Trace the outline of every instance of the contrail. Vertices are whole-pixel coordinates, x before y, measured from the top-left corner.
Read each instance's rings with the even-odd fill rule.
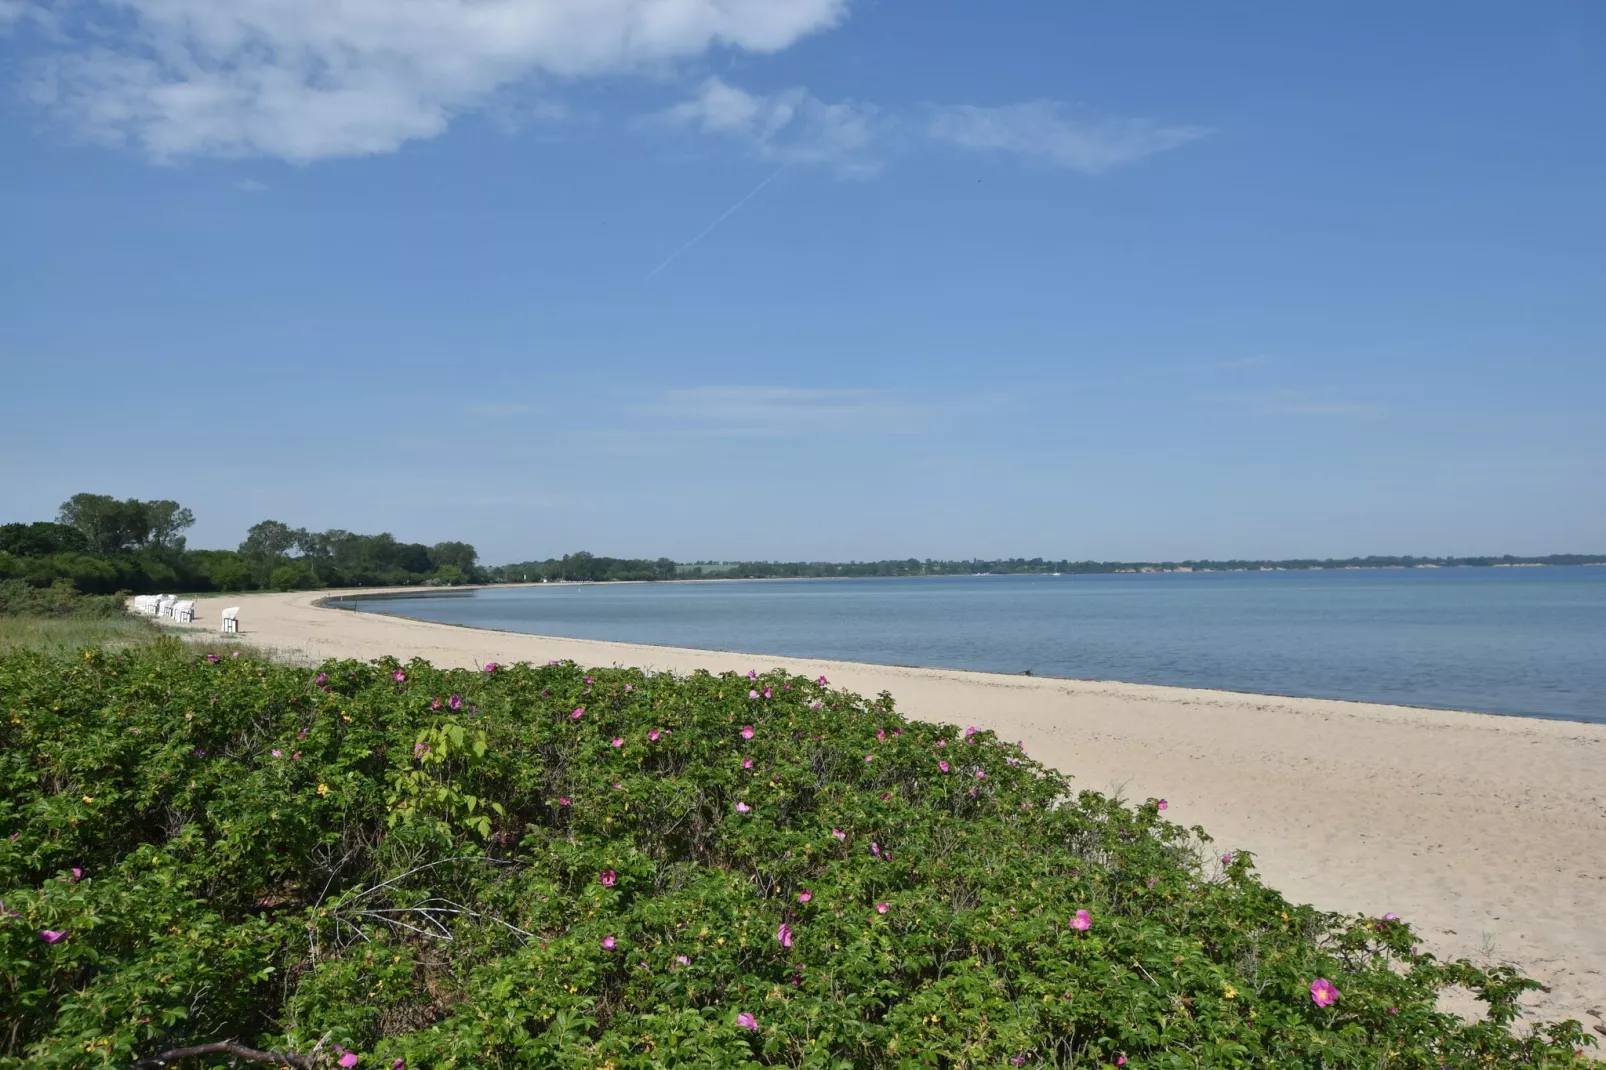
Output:
[[[783,163],[776,171],[762,181],[744,196],[727,209],[699,233],[676,250],[644,277],[644,282],[649,281],[680,256],[698,243],[763,189],[777,178],[789,164]]]

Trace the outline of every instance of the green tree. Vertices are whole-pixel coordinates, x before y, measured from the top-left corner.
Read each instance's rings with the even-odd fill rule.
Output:
[[[245,557],[258,559],[283,557],[296,545],[298,534],[304,536],[304,532],[299,533],[281,522],[273,520],[265,520],[252,526],[248,531],[246,539],[239,545],[238,552]]]
[[[82,552],[88,549],[88,541],[78,529],[64,524],[48,522],[12,523],[0,525],[0,551],[20,557],[37,557],[66,552]]]
[[[465,542],[448,541],[435,544],[429,550],[429,558],[435,570],[440,570],[448,566],[454,566],[465,575],[472,574],[475,569],[477,558],[477,552],[473,546]]]
[[[255,586],[252,572],[246,560],[234,551],[225,550],[190,551],[183,557],[193,576],[192,586],[202,588],[210,588],[222,591],[235,591],[248,589]]]
[[[86,546],[61,549],[85,549],[102,554],[113,554],[133,549],[183,550],[184,543],[182,532],[194,525],[193,511],[172,500],[143,501],[133,498],[120,501],[108,495],[79,493],[60,506],[58,524],[72,528],[82,534]]]
[[[301,533],[276,520],[264,520],[254,525],[248,530],[246,539],[239,544],[238,552],[246,561],[257,583],[266,586],[280,586],[275,580],[277,571],[287,564],[287,554],[296,544]]]
[[[304,562],[296,560],[276,568],[271,572],[270,585],[277,590],[286,590],[307,589],[315,584],[316,578]]]
[[[170,500],[155,500],[141,503],[144,529],[139,544],[156,548],[180,551],[184,550],[185,538],[181,533],[194,525],[195,517],[190,509]]]
[[[76,529],[82,534],[90,551],[101,554],[114,554],[129,548],[135,541],[136,529],[142,536],[145,530],[145,521],[140,503],[132,498],[125,502],[106,495],[78,493],[61,505],[58,516],[59,523]]]

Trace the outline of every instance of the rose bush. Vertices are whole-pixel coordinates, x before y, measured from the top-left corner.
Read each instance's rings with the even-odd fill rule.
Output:
[[[208,660],[170,644],[118,653],[4,653],[0,666],[0,1068],[122,1066],[186,1045],[227,1040],[328,1064],[386,1067],[807,1066],[1456,1067],[1573,1065],[1589,1041],[1572,1021],[1518,1034],[1516,1001],[1532,981],[1418,953],[1407,921],[1327,914],[1291,903],[1256,879],[1248,853],[1211,848],[1204,832],[1167,823],[1159,800],[1133,805],[1086,791],[989,733],[903,720],[888,695],[867,699],[784,674],[674,676],[561,664],[447,672],[421,662],[332,662],[312,671],[243,657]],[[1446,985],[1467,986],[1487,1003],[1485,1020],[1469,1024],[1435,1009]]]

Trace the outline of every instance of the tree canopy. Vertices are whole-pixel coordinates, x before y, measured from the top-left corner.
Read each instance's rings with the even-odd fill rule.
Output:
[[[76,529],[82,534],[90,551],[105,554],[148,548],[181,550],[185,547],[182,532],[193,526],[195,519],[192,511],[171,500],[142,501],[134,498],[119,500],[107,495],[80,493],[74,495],[60,506],[58,524]]]
[[[37,589],[64,583],[84,594],[112,594],[120,591],[290,589],[371,585],[461,584],[485,579],[475,547],[463,541],[444,541],[431,545],[401,541],[391,534],[363,535],[339,529],[314,532],[271,519],[251,525],[237,550],[188,550],[184,533],[196,523],[193,511],[173,500],[118,499],[107,494],[79,493],[62,503],[56,520],[0,524],[0,581],[17,580]]]

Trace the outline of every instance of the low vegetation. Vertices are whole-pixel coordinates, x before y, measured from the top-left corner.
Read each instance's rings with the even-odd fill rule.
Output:
[[[84,595],[69,582],[59,580],[47,587],[34,586],[20,580],[0,580],[0,618],[22,617],[87,620],[106,620],[125,616],[124,598],[114,595]]]
[[[330,662],[317,671],[188,650],[167,638],[137,650],[0,653],[0,1068],[156,1065],[163,1053],[209,1044],[190,1066],[255,1057],[294,1067],[1022,1066],[1553,1067],[1577,1065],[1586,1042],[1576,1022],[1516,1033],[1517,999],[1532,981],[1418,953],[1407,920],[1330,915],[1290,903],[1257,881],[1250,858],[1166,821],[1162,799],[1132,805],[1085,791],[989,732],[903,720],[886,694],[870,700],[782,674],[675,677],[559,664],[442,671],[425,664]],[[1435,996],[1449,984],[1470,987],[1488,1007],[1476,1024],[1438,1012]]]

